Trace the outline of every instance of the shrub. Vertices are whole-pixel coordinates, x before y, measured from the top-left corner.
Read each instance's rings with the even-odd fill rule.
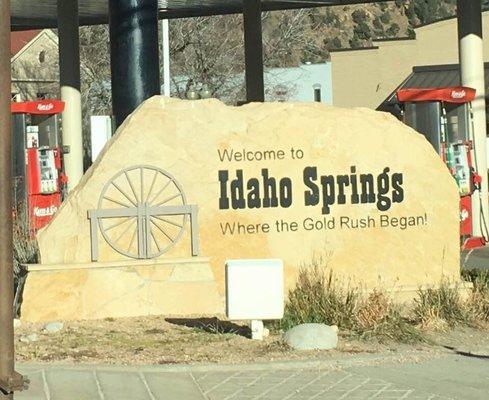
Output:
[[[22,265],[30,263],[36,263],[38,260],[38,250],[37,243],[32,232],[30,230],[28,216],[25,205],[19,205],[14,215],[13,224],[13,251],[14,289],[15,294],[14,303],[14,312],[15,316],[20,316],[20,306],[22,299],[22,293],[27,274],[27,270]]]
[[[353,21],[357,24],[365,23],[367,20],[367,15],[365,11],[360,9],[356,9],[352,14],[352,17]]]
[[[373,21],[373,26],[378,30],[383,30],[383,25],[379,17],[377,15]]]
[[[357,38],[355,37],[349,40],[349,42],[350,48],[354,49],[361,48],[363,44],[364,43]]]
[[[471,271],[464,271],[462,276],[473,284],[473,290],[468,300],[468,305],[475,321],[489,322],[489,270],[482,271],[475,270]]]
[[[342,46],[341,40],[337,37],[336,37],[332,40],[331,44],[331,48],[334,49],[340,49]]]
[[[33,263],[38,262],[38,250],[37,243],[29,227],[28,215],[26,211],[26,207],[20,204],[14,214],[13,223],[13,243],[14,265],[14,269],[16,272],[20,270],[22,264]]]
[[[381,22],[385,24],[389,23],[391,20],[391,16],[389,12],[387,11],[383,13],[380,18]]]
[[[367,40],[371,39],[372,36],[370,28],[366,23],[362,23],[355,25],[353,30],[354,32],[354,37],[355,37],[361,40]]]
[[[417,298],[415,298],[413,311],[414,321],[424,327],[431,327],[440,321],[445,323],[452,327],[456,325],[469,322],[470,318],[469,312],[467,306],[461,298],[457,287],[450,287],[449,282],[443,281],[438,288],[430,288],[426,290],[419,290]]]
[[[393,23],[387,30],[386,32],[388,36],[394,37],[399,33],[400,29],[399,25],[397,23]]]
[[[416,342],[423,339],[421,333],[402,315],[400,307],[396,306],[382,291],[374,291],[366,299],[361,299],[358,291],[340,286],[333,277],[333,273],[319,263],[315,262],[309,267],[300,270],[296,286],[290,292],[285,308],[284,317],[281,322],[281,328],[285,330],[302,323],[323,323],[329,325],[337,325],[341,330],[349,332],[362,338],[369,338],[374,337],[382,341],[387,339],[405,342]]]
[[[281,323],[282,329],[288,329],[296,325],[304,323],[324,323],[330,325],[336,325],[345,329],[351,329],[354,324],[354,318],[358,297],[353,290],[349,289],[344,290],[338,287],[331,272],[327,273],[326,268],[322,266],[318,262],[314,262],[311,266],[301,268],[296,285],[293,289],[289,291],[288,300],[285,307],[284,317]]]
[[[375,290],[361,303],[357,315],[355,332],[363,338],[375,337],[381,341],[386,340],[392,340],[400,342],[409,343],[417,342],[425,340],[418,329],[403,315],[401,307],[392,302],[383,291]]]

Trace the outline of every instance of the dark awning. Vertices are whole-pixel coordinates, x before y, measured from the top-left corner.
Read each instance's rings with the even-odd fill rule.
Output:
[[[461,85],[461,80],[460,75],[459,64],[451,64],[447,65],[418,66],[413,67],[413,71],[402,84],[397,87],[381,105],[377,109],[381,111],[386,111],[398,115],[398,103],[396,95],[397,91],[401,89],[416,88],[440,88],[457,86]],[[485,63],[485,83],[486,97],[489,93],[489,63]]]
[[[158,0],[161,18],[178,18],[198,16],[226,14],[242,12],[242,0]],[[51,28],[56,27],[56,8],[57,0],[12,0],[12,30],[22,30],[36,28]],[[263,11],[271,10],[301,8],[334,5],[341,5],[361,3],[379,2],[374,0],[263,0]],[[79,0],[80,25],[86,25],[107,23],[108,0]]]

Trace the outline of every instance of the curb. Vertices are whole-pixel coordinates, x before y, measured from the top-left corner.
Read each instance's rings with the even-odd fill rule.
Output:
[[[353,355],[328,359],[291,361],[276,361],[255,363],[237,364],[186,364],[164,365],[127,365],[81,364],[77,365],[69,364],[47,364],[25,363],[16,363],[19,370],[27,370],[32,373],[38,370],[61,370],[84,371],[90,370],[120,372],[165,373],[221,372],[232,371],[255,371],[288,370],[305,369],[312,370],[339,369],[362,366],[367,366],[391,363],[395,364],[409,362],[421,362],[448,355],[438,352],[415,351],[417,352],[404,352],[391,355],[362,355],[364,356]]]

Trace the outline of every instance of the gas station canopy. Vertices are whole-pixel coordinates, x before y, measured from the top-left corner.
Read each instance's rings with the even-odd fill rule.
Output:
[[[179,18],[236,13],[242,13],[242,0],[158,0],[160,18]],[[12,30],[23,30],[37,28],[55,28],[57,24],[57,0],[11,0],[12,18]],[[262,11],[301,8],[376,2],[374,0],[263,0],[262,5]],[[108,0],[79,0],[79,16],[81,25],[91,25],[108,23]]]

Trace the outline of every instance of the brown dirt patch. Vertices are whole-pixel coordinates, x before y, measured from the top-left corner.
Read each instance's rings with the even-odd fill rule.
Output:
[[[456,348],[461,342],[467,348],[478,348],[487,341],[487,331],[469,328],[461,328],[450,332],[427,334],[432,339],[428,344],[406,345],[395,343],[379,343],[374,340],[363,341],[341,334],[339,347],[333,351],[322,351],[300,352],[291,349],[281,341],[281,333],[274,332],[262,342],[248,339],[249,330],[246,325],[239,325],[214,319],[184,320],[165,319],[159,316],[145,317],[65,322],[62,331],[55,333],[43,332],[43,324],[24,324],[16,330],[16,359],[20,362],[57,363],[74,363],[136,365],[213,363],[225,363],[236,364],[250,362],[263,362],[267,361],[335,358],[341,355],[350,355],[372,353],[384,354],[405,351],[444,349],[444,345]],[[20,338],[36,332],[39,340],[32,342],[21,342]]]

